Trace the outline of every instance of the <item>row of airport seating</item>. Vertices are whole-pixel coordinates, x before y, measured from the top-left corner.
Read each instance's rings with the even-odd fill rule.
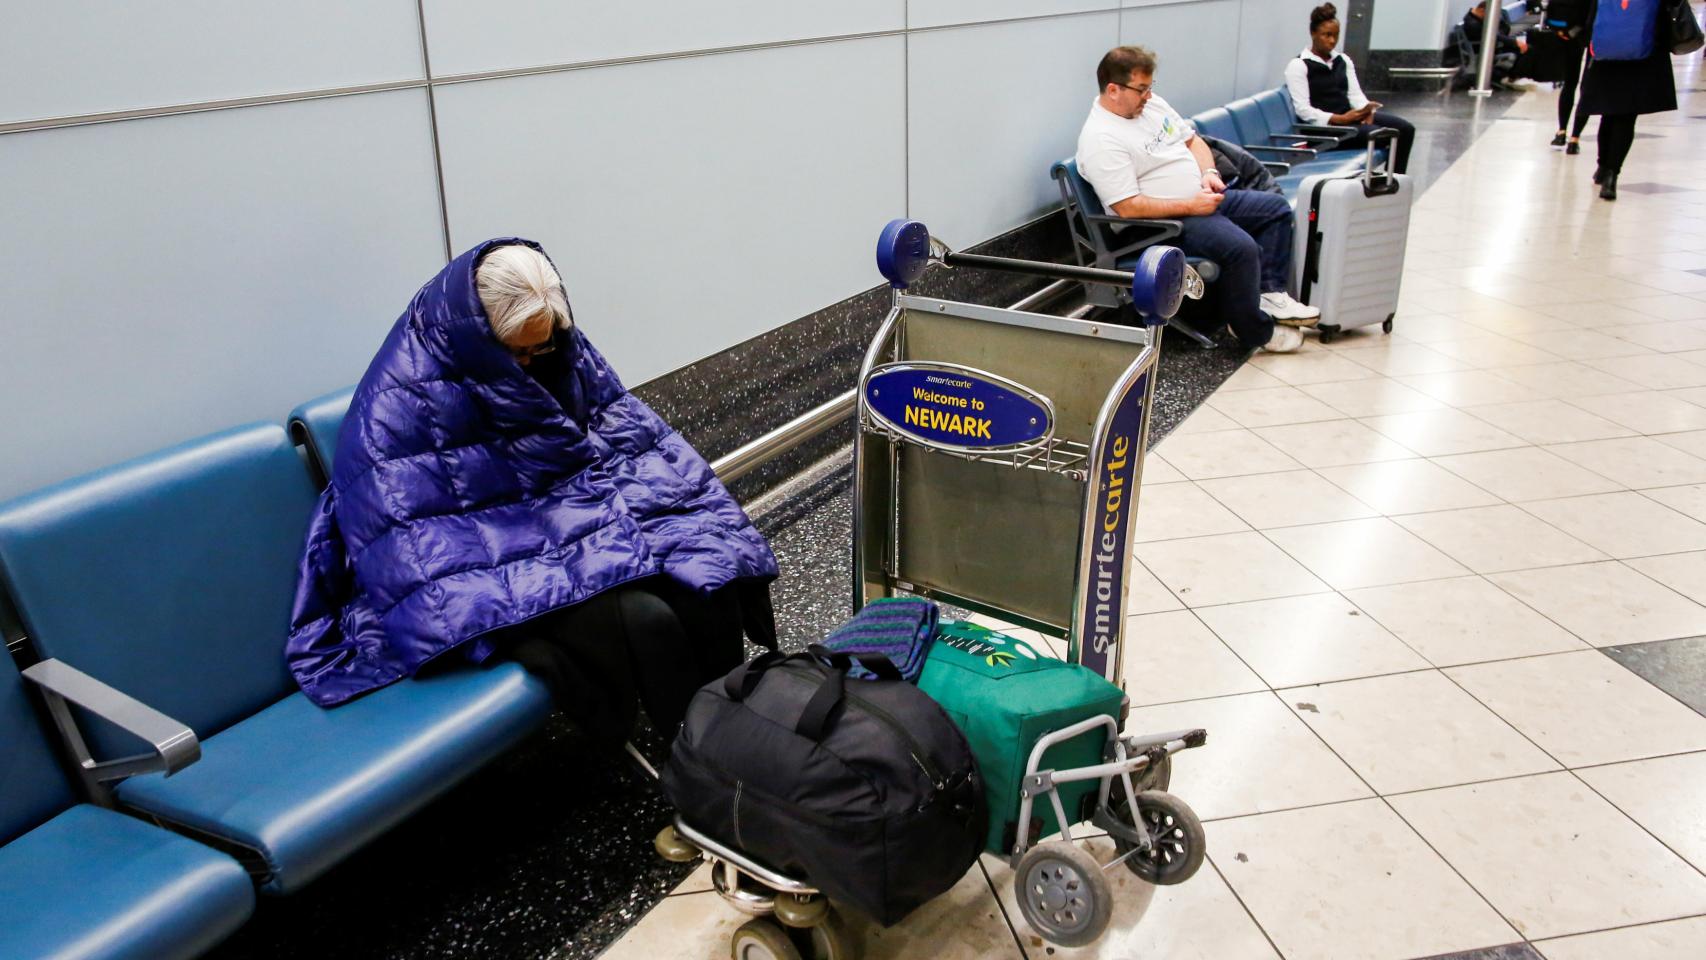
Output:
[[[1342,149],[1342,143],[1353,134],[1348,128],[1309,125],[1299,121],[1287,89],[1282,87],[1195,114],[1189,119],[1199,133],[1241,146],[1268,165],[1282,191],[1295,207],[1298,189],[1305,178],[1320,175],[1345,176],[1363,170],[1371,158],[1367,151]],[[1078,261],[1085,265],[1130,271],[1145,248],[1179,235],[1178,221],[1129,219],[1110,215],[1087,181],[1079,174],[1074,158],[1056,162],[1050,173],[1059,185]],[[1109,307],[1122,305],[1113,288],[1086,283],[1086,296],[1092,304]],[[1173,319],[1168,326],[1207,347],[1214,344],[1210,338],[1181,319]],[[1218,276],[1218,266],[1201,258],[1191,258],[1192,267],[1211,285]],[[1371,159],[1376,163],[1385,162],[1386,149],[1377,146]]]
[[[0,957],[171,958],[196,956],[238,928],[254,909],[255,894],[291,894],[541,726],[553,708],[546,688],[514,663],[447,668],[326,711],[297,691],[282,658],[303,536],[350,397],[347,390],[304,406],[286,424],[257,423],[168,449],[0,505],[0,598],[20,631],[17,656],[0,660]]]

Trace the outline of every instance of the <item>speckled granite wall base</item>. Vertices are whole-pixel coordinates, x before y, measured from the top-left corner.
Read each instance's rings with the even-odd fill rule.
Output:
[[[883,284],[635,388],[636,392],[710,460],[722,455],[854,387],[863,352],[889,308],[890,289]],[[1047,284],[1046,280],[986,271],[934,268],[912,290],[920,294],[1005,307]],[[1071,258],[1071,245],[1064,214],[1057,211],[968,250],[991,255],[1064,262]],[[752,472],[735,485],[734,494],[744,501],[762,493],[852,440],[850,423]]]
[[[1371,50],[1366,61],[1358,64],[1358,79],[1366,91],[1387,91],[1400,88],[1398,84],[1403,84],[1402,89],[1438,89],[1442,81],[1418,78],[1411,78],[1394,81],[1389,72],[1392,67],[1438,67],[1443,65],[1443,50]]]

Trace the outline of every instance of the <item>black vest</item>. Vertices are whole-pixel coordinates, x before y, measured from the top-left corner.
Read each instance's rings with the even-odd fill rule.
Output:
[[[1314,59],[1302,58],[1306,64],[1310,96],[1310,106],[1336,114],[1348,112],[1352,109],[1348,94],[1349,88],[1347,58],[1342,55],[1334,58],[1330,67]]]

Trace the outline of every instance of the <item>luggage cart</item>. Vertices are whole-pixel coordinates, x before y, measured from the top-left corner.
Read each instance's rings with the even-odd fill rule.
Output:
[[[915,221],[895,220],[879,236],[876,261],[894,291],[891,309],[868,349],[860,374],[854,477],[853,607],[897,592],[931,597],[1068,640],[1069,658],[1121,686],[1130,544],[1162,326],[1186,296],[1201,297],[1202,283],[1176,247],[1151,247],[1132,272],[955,253]],[[1099,938],[1112,914],[1111,892],[1104,871],[1122,864],[1150,883],[1182,883],[1202,863],[1202,825],[1183,802],[1165,792],[1172,754],[1206,742],[1200,728],[1146,737],[1122,736],[1123,717],[1097,716],[1042,737],[1032,750],[1021,790],[1022,822],[1035,802],[1050,802],[1061,825],[1079,820],[1065,813],[1056,785],[1099,780],[1092,822],[1112,836],[1121,855],[1105,867],[1077,844],[1068,825],[1060,840],[1035,844],[1022,830],[1012,850],[1000,850],[1015,869],[1020,909],[1036,931],[1061,946],[1081,945]],[[654,840],[660,856],[681,863],[705,856],[718,894],[753,918],[736,930],[730,946],[734,960],[848,960],[859,950],[846,925],[808,880],[777,872],[678,819]],[[1126,327],[917,296],[905,290],[931,266],[986,269],[1126,286],[1144,327]],[[1106,735],[1102,764],[1068,771],[1041,766],[1049,747],[1098,729]],[[1021,551],[990,551],[991,543],[1024,544]]]

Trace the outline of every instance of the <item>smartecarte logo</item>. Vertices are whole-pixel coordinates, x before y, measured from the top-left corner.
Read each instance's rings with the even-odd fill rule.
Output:
[[[1116,598],[1116,580],[1124,570],[1119,555],[1127,507],[1125,484],[1131,446],[1129,437],[1117,435],[1109,446],[1110,456],[1103,466],[1105,473],[1100,523],[1101,535],[1097,544],[1101,550],[1095,555],[1094,590],[1094,619],[1091,641],[1094,650],[1104,654],[1113,643],[1115,635],[1114,610]]]

